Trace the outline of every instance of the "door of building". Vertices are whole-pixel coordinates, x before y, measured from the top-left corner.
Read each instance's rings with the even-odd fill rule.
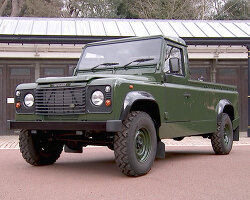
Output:
[[[248,68],[244,67],[241,67],[240,70],[241,84],[239,89],[240,99],[240,111],[241,115],[240,122],[241,120],[242,131],[246,131],[248,127],[248,120],[247,122],[248,116],[248,86],[249,88],[248,83]]]
[[[233,85],[237,86],[237,90],[239,93],[239,105],[240,123],[240,131],[246,131],[247,127],[247,107],[246,109],[247,103],[247,72],[245,72],[243,67],[233,67],[229,68],[221,68],[217,69],[217,82],[227,84]]]
[[[7,68],[6,87],[6,97],[4,98],[7,103],[6,110],[6,119],[4,120],[11,120],[15,119],[15,108],[14,101],[15,89],[18,84],[23,83],[30,83],[35,81],[34,78],[34,67],[31,66],[33,65],[8,65]],[[5,134],[11,134],[14,132],[9,130],[8,129],[6,122],[4,128]]]
[[[4,112],[5,109],[3,108],[7,105],[5,105],[4,98],[3,99],[5,91],[4,90],[4,71],[5,69],[3,65],[0,65],[0,135],[3,135],[4,118],[5,113]]]

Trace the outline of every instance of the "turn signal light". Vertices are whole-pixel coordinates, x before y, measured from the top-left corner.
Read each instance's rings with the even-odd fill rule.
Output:
[[[105,101],[105,105],[108,107],[111,106],[111,99],[110,101],[109,99]]]
[[[133,85],[129,85],[129,89],[133,89],[135,87]]]
[[[19,102],[16,103],[16,107],[18,110],[21,106],[21,103]]]

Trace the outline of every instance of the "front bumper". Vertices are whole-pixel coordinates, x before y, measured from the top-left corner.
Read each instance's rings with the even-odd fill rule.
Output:
[[[79,122],[59,121],[22,121],[8,120],[8,128],[11,130],[15,129],[36,130],[59,130],[80,131],[100,131],[113,132],[117,132],[121,130],[122,128],[122,121],[120,120],[109,120],[105,121],[91,122],[83,121]]]

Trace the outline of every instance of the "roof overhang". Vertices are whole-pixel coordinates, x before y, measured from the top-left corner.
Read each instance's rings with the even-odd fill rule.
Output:
[[[227,45],[231,46],[236,45],[240,45],[245,46],[250,45],[250,41],[249,37],[235,38],[225,37],[221,38],[210,38],[206,37],[208,38],[183,38],[187,45]]]
[[[97,42],[105,40],[139,36],[150,36],[159,35],[183,38],[188,45],[249,45],[250,41],[250,20],[169,20],[147,19],[118,19],[90,18],[47,18],[25,17],[0,17],[0,43],[13,43],[68,44],[85,44],[91,42]]]
[[[128,38],[128,36],[123,37],[121,36],[53,36],[41,35],[43,36],[35,35],[1,35],[0,39],[0,43],[16,43],[37,44],[84,44],[92,42],[97,42],[106,40],[115,39]],[[250,45],[250,41],[249,37],[235,38],[225,37],[221,38],[223,37],[216,38],[218,37],[211,38],[205,37],[207,38],[183,37],[182,38],[186,43],[188,45],[230,45],[228,46],[239,45],[246,46]]]

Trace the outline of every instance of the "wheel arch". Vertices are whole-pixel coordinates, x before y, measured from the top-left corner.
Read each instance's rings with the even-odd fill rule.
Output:
[[[222,117],[222,113],[224,113],[228,114],[228,115],[232,122],[235,119],[234,108],[231,102],[230,101],[226,99],[221,99],[223,100],[220,100],[217,106],[217,121],[220,121]]]
[[[120,120],[125,120],[130,112],[133,111],[141,111],[145,112],[150,115],[153,120],[156,127],[157,128],[159,128],[161,123],[159,107],[154,97],[150,93],[142,91],[132,91],[134,92],[129,92],[126,96],[123,103],[123,108],[120,115]]]

